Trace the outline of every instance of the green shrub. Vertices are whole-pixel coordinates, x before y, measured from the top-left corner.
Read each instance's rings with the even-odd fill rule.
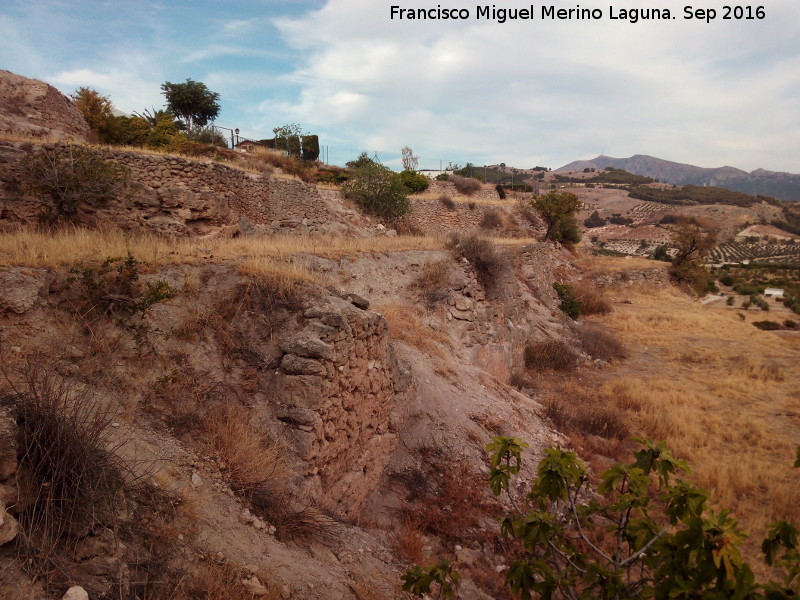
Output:
[[[667,262],[671,262],[671,258],[668,252],[669,247],[666,243],[658,246],[654,251],[652,258],[655,260]]]
[[[783,326],[788,329],[794,329],[797,327],[797,323],[794,320],[788,319],[783,322]]]
[[[726,301],[726,304],[729,306],[733,306],[735,303],[735,297],[731,296],[729,296]]]
[[[782,329],[781,325],[773,321],[766,320],[762,321],[755,321],[751,324],[756,327],[762,330],[769,331],[779,330]]]
[[[783,581],[757,582],[749,564],[742,557],[740,545],[746,537],[728,511],[710,509],[708,492],[680,477],[689,470],[687,463],[674,457],[664,443],[641,441],[642,448],[633,453],[633,463],[615,464],[601,474],[599,484],[593,489],[586,465],[571,451],[553,447],[546,448],[533,483],[520,487],[510,481],[522,470],[522,452],[529,444],[510,436],[496,436],[486,448],[490,461],[489,487],[495,496],[505,495],[510,512],[500,522],[500,534],[516,542],[508,546],[511,561],[504,580],[515,598],[667,599],[720,598],[782,599],[795,598],[800,590],[800,547],[797,527],[782,520],[771,524],[761,548],[768,567],[783,569]],[[800,467],[800,447],[795,465]]]
[[[729,287],[733,286],[736,282],[736,281],[733,276],[729,274],[725,274],[720,277],[719,280],[721,284]]]
[[[587,228],[594,228],[601,227],[606,225],[606,220],[599,215],[598,211],[594,210],[588,219],[584,219],[584,226]]]
[[[553,285],[561,301],[559,307],[562,312],[574,320],[578,318],[581,314],[583,304],[574,294],[571,286],[567,284],[555,283]]]
[[[129,176],[128,170],[120,164],[105,160],[95,151],[87,147],[74,145],[67,145],[50,148],[45,147],[31,158],[25,169],[25,177],[31,191],[40,194],[44,210],[42,217],[44,221],[55,222],[60,220],[71,221],[77,220],[79,208],[101,205],[121,195],[125,192]]]
[[[449,181],[450,177],[447,173],[439,173],[435,178],[436,181]]]
[[[343,184],[342,188],[346,196],[354,200],[364,212],[388,219],[395,219],[411,211],[411,204],[408,199],[406,188],[402,183],[399,174],[393,172],[386,167],[370,159],[363,153],[356,162],[348,163],[351,171],[350,178]]]
[[[547,227],[544,239],[569,244],[578,242],[580,238],[576,216],[582,204],[579,198],[573,193],[552,191],[547,194],[535,197],[530,205],[538,211]]]
[[[399,173],[402,184],[406,189],[408,194],[414,194],[423,192],[429,187],[430,183],[428,178],[421,174],[411,170],[405,170]]]

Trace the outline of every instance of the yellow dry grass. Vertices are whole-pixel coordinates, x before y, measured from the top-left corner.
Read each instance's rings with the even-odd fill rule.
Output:
[[[173,264],[206,262],[210,254],[217,260],[264,259],[283,261],[296,254],[308,254],[334,259],[365,253],[395,252],[413,250],[441,250],[446,243],[438,238],[407,236],[364,238],[348,238],[332,236],[272,236],[213,239],[166,238],[153,235],[139,234],[134,235],[112,230],[103,231],[74,227],[51,232],[20,230],[0,235],[0,266],[15,265],[33,267],[69,266],[74,263],[98,260],[111,256],[123,256],[130,251],[140,260],[153,264]]]
[[[393,338],[403,341],[430,355],[443,359],[446,357],[445,348],[448,344],[446,336],[440,332],[433,329],[425,324],[420,317],[420,312],[418,308],[400,304],[385,303],[373,306],[372,309],[382,314],[388,322],[390,332]]]
[[[613,313],[598,320],[617,332],[639,356],[621,367],[598,389],[598,399],[628,412],[634,433],[665,442],[692,465],[694,481],[708,489],[718,506],[733,510],[742,526],[753,535],[747,543],[748,556],[756,558],[759,541],[769,523],[778,518],[800,522],[800,486],[791,466],[800,435],[800,399],[796,382],[800,379],[800,345],[760,330],[731,311],[723,311],[702,305],[674,289],[625,289],[618,291],[633,304],[618,304]]]

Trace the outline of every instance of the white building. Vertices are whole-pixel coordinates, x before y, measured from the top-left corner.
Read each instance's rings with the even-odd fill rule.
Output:
[[[779,288],[766,288],[764,292],[764,297],[784,297],[784,290]]]

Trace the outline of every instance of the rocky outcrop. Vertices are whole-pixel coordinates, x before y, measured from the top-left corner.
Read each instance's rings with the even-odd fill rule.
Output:
[[[402,403],[401,398],[410,386],[410,373],[396,358],[391,344],[386,321],[380,314],[364,310],[368,303],[360,296],[350,295],[345,299],[330,297],[305,311],[300,329],[280,344],[282,355],[278,369],[273,373],[269,386],[272,391],[275,417],[282,421],[302,463],[302,487],[308,496],[318,498],[323,507],[346,519],[357,515],[364,501],[377,485],[396,443]]]
[[[14,540],[18,532],[18,524],[15,518],[8,512],[8,508],[16,504],[17,496],[17,491],[14,477],[17,469],[17,428],[15,419],[10,409],[6,407],[0,407],[0,546]]]
[[[0,70],[0,135],[7,137],[29,138],[33,140],[49,139],[61,140],[90,141],[90,129],[80,112],[69,99],[52,86],[41,81],[24,77],[4,70]]]

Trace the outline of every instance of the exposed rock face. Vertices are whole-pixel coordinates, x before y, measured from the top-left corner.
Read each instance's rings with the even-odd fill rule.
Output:
[[[20,314],[24,313],[34,305],[46,283],[45,278],[32,275],[30,270],[12,269],[4,272],[0,270],[0,313],[7,310]]]
[[[17,429],[16,422],[10,410],[5,407],[0,407],[0,545],[6,544],[15,538],[18,532],[18,524],[15,518],[7,512],[6,507],[14,504],[17,496],[13,477],[17,469]]]
[[[91,132],[81,113],[72,102],[52,86],[41,81],[24,77],[4,70],[0,70],[0,135],[35,139],[50,139],[65,140],[70,138],[76,141],[89,141]]]
[[[274,415],[286,424],[290,438],[303,462],[303,487],[309,496],[319,498],[324,507],[345,518],[354,517],[378,482],[397,440],[396,432],[401,409],[398,397],[409,388],[410,374],[396,358],[390,342],[387,323],[381,315],[358,307],[363,299],[357,296],[348,301],[333,296],[305,311],[303,324],[298,332],[280,344],[283,356],[270,384],[273,401],[278,402]]]

